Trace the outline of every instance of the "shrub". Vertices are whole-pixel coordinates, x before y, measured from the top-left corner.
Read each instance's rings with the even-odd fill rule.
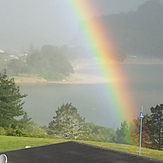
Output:
[[[6,135],[6,130],[2,127],[0,127],[0,135]]]

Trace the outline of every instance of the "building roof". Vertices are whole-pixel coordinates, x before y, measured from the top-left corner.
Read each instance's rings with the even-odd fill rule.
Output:
[[[156,160],[149,158],[136,155],[118,151],[99,147],[82,143],[70,141],[69,142],[65,142],[61,143],[48,145],[29,148],[27,148],[19,150],[9,151],[3,152],[3,154],[6,154],[8,158],[8,163],[138,163],[136,162],[143,163],[154,163],[163,162],[163,161]]]

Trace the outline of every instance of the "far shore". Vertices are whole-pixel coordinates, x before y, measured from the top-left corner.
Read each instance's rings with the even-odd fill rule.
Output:
[[[107,83],[110,81],[107,81],[105,77],[101,75],[102,76],[98,76],[94,74],[87,73],[87,69],[89,71],[94,69],[96,66],[96,69],[99,65],[98,66],[97,62],[85,59],[81,59],[83,60],[77,60],[76,62],[72,63],[74,68],[74,71],[75,73],[69,76],[62,80],[48,80],[41,77],[23,76],[13,76],[15,83],[20,84],[48,84],[52,83],[61,84],[84,84],[103,83]],[[163,60],[151,59],[146,59],[128,58],[130,59],[126,59],[123,64],[130,64],[139,65],[141,64],[148,65],[152,64],[151,65],[155,64],[155,65],[159,64],[163,64]],[[80,71],[84,69],[85,70],[84,72]]]
[[[31,77],[19,76],[15,76],[14,79],[15,83],[18,84],[85,84],[102,83],[106,83],[106,82],[102,77],[100,80],[100,77],[86,74],[75,74],[77,75],[72,75],[62,80],[47,80],[43,78],[39,77]]]

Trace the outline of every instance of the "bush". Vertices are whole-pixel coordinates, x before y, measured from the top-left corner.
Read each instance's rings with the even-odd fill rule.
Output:
[[[6,135],[6,130],[2,127],[0,127],[0,135]]]
[[[34,124],[30,125],[25,128],[18,128],[20,127],[12,128],[8,128],[5,130],[4,131],[6,132],[3,132],[3,135],[12,136],[27,137],[31,137],[42,138],[49,137],[49,136],[44,129]],[[1,132],[1,128],[0,130]]]
[[[24,136],[22,137],[26,136],[26,132],[25,134],[24,129],[18,129],[20,128],[15,129],[11,128],[8,128],[6,132],[6,135],[9,136]]]

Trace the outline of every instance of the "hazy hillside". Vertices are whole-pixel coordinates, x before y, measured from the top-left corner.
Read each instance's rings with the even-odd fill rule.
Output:
[[[131,12],[112,15],[108,15],[97,17],[95,17],[88,21],[94,21],[101,22],[104,26],[106,31],[106,35],[108,36],[119,52],[119,58],[123,58],[128,55],[136,56],[155,57],[162,58],[163,56],[163,48],[162,44],[163,40],[163,2],[160,0],[150,0],[138,7],[139,8],[135,11],[131,11]],[[84,46],[85,40],[84,38],[80,39],[82,34],[79,34],[76,39],[76,43],[80,43]]]

